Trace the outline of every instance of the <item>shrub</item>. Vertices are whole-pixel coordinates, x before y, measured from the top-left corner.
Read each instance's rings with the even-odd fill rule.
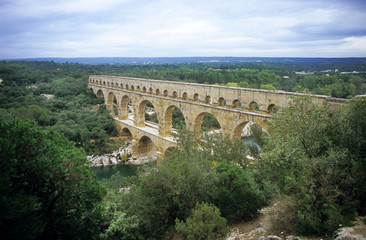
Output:
[[[187,218],[186,222],[180,221],[177,217],[176,222],[176,229],[177,233],[181,235],[185,239],[189,240],[212,239],[217,239],[225,236],[228,231],[227,223],[225,218],[221,217],[219,209],[212,204],[204,203],[198,204],[198,202],[193,210],[191,215]]]

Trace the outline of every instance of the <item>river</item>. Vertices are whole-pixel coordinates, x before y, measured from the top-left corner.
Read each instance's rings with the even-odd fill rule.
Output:
[[[127,177],[136,175],[137,170],[139,166],[131,165],[117,165],[113,166],[95,167],[92,168],[95,173],[96,173],[98,180],[108,179],[114,174],[118,172],[123,176],[121,177]],[[254,137],[253,136],[249,136],[249,137],[242,138],[243,142],[249,144],[255,144],[259,149],[260,151],[260,146],[254,141]]]
[[[92,168],[92,170],[96,173],[98,180],[108,179],[114,174],[118,172],[120,172],[121,176],[123,177],[127,177],[136,175],[137,170],[139,166],[131,165],[117,165],[113,166],[95,167]]]

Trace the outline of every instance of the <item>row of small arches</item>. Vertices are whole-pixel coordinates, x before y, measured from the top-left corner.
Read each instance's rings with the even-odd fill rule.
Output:
[[[130,85],[126,84],[125,85],[106,81],[92,79],[88,81],[91,83],[98,84],[113,87],[115,87],[132,91],[135,91],[141,92],[143,93],[154,94],[160,97],[161,93],[159,89],[154,90],[151,87],[148,89],[145,87],[136,86],[136,90],[135,89],[134,85]],[[220,107],[230,107],[231,109],[235,109],[242,108],[241,102],[237,99],[233,100],[232,104],[228,106],[225,99],[222,97],[220,97],[216,105]],[[210,96],[206,96],[204,100],[200,101],[199,94],[195,93],[191,99],[192,101],[196,102],[201,102],[205,104],[213,104]],[[248,110],[252,112],[260,111],[259,106],[254,100],[248,105]],[[172,95],[170,97],[168,90],[163,90],[162,96],[166,97],[179,98],[177,91],[173,91]],[[266,111],[271,114],[277,112],[277,108],[274,104],[270,104],[267,108]],[[182,100],[189,100],[187,92],[184,92],[181,97]]]

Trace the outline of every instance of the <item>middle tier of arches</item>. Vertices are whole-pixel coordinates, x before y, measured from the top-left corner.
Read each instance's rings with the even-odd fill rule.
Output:
[[[242,131],[246,124],[250,121],[256,122],[261,126],[266,129],[266,120],[270,117],[262,114],[246,113],[236,110],[229,110],[226,108],[222,108],[204,104],[198,102],[186,101],[183,99],[170,98],[166,96],[160,96],[147,93],[151,90],[143,89],[139,93],[123,89],[118,89],[102,87],[95,85],[90,87],[98,98],[104,98],[106,107],[112,116],[121,120],[127,120],[129,115],[129,109],[128,105],[130,104],[133,116],[134,125],[138,127],[144,127],[146,123],[145,118],[145,107],[150,102],[155,109],[158,121],[159,131],[159,136],[166,137],[170,136],[172,132],[172,113],[175,108],[179,109],[183,115],[185,124],[188,130],[199,132],[202,124],[203,117],[208,113],[213,115],[220,124],[222,134],[226,134],[232,137],[240,137]],[[114,108],[115,104],[118,107],[116,112]],[[211,101],[209,98],[205,101]]]

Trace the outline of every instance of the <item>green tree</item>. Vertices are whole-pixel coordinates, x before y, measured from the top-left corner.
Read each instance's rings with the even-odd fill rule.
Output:
[[[0,150],[1,167],[0,180],[1,184],[0,193],[0,219],[1,233],[4,239],[95,239],[99,232],[100,213],[99,205],[104,193],[102,186],[98,183],[95,176],[88,167],[84,151],[76,148],[64,137],[54,131],[45,131],[31,122],[25,122],[17,120],[0,123]]]
[[[271,90],[276,90],[276,88],[271,84],[261,84],[260,87],[260,89]]]
[[[273,117],[269,124],[269,135],[266,139],[263,151],[263,156],[258,166],[261,175],[265,176],[276,184],[282,194],[290,196],[294,200],[297,213],[297,221],[294,228],[301,234],[319,235],[332,233],[337,228],[339,224],[348,222],[353,216],[360,200],[364,198],[354,193],[361,190],[364,185],[365,178],[360,176],[359,180],[363,183],[355,185],[357,178],[355,172],[355,158],[350,155],[350,150],[343,147],[335,141],[334,128],[332,123],[338,114],[330,111],[327,105],[319,106],[312,103],[310,98],[301,99],[294,99],[293,105],[282,113]],[[363,122],[358,124],[358,126],[364,126]],[[359,148],[354,152],[360,152]]]
[[[197,203],[190,216],[186,220],[186,222],[180,221],[176,218],[176,226],[175,226],[177,233],[181,235],[184,239],[191,240],[209,240],[220,239],[224,237],[229,230],[226,224],[226,218],[221,217],[219,209],[212,204],[202,203]]]

